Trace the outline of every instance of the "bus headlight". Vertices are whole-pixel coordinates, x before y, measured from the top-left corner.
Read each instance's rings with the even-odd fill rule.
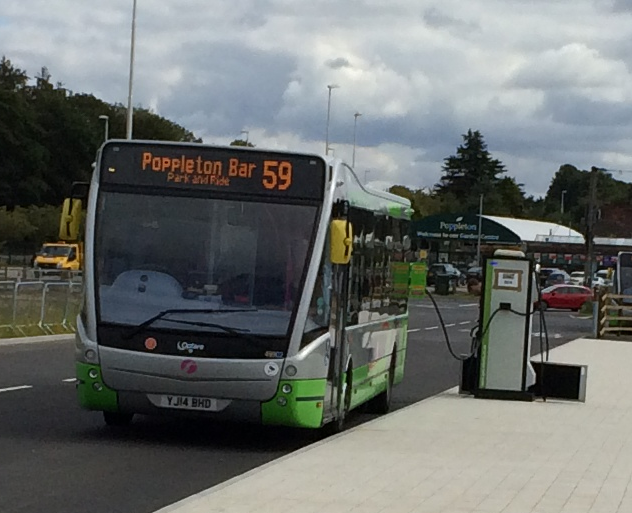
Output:
[[[92,387],[95,391],[100,392],[103,388],[101,384],[97,382],[93,383]]]
[[[290,394],[292,391],[292,387],[291,385],[286,383],[287,384],[282,385],[282,387],[281,389],[284,394]]]
[[[93,349],[89,349],[85,351],[85,357],[88,362],[96,362],[97,358],[96,350],[95,352]]]
[[[295,376],[297,373],[297,369],[296,367],[292,365],[288,365],[285,370],[286,374],[289,376]]]
[[[95,369],[90,369],[88,372],[88,376],[92,379],[96,379],[98,376],[98,371]]]
[[[281,406],[286,406],[287,404],[287,399],[284,397],[281,397],[277,398],[277,403]]]

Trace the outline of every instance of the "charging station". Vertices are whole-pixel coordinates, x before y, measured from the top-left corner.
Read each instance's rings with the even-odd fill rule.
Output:
[[[483,283],[480,304],[479,323],[472,354],[463,361],[459,393],[484,398],[532,401],[537,397],[545,397],[584,401],[585,397],[587,370],[585,366],[551,363],[541,358],[540,362],[531,360],[531,345],[534,308],[539,296],[537,275],[534,268],[534,263],[520,251],[497,250],[493,256],[485,258],[483,264]]]

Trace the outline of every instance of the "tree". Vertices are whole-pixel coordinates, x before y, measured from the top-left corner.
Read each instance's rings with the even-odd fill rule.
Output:
[[[521,184],[517,184],[514,179],[500,176],[507,171],[499,160],[492,158],[480,132],[469,129],[467,133],[463,135],[463,144],[457,148],[456,154],[446,158],[442,167],[443,174],[439,182],[436,186],[437,196],[441,199],[444,211],[451,212],[478,212],[481,193],[484,196],[485,213],[491,213],[518,216],[524,214],[524,195]]]
[[[61,82],[52,82],[48,68],[43,67],[38,71],[34,85],[28,85],[29,78],[25,72],[13,66],[9,59],[2,57],[0,64],[0,204],[10,211],[17,206],[42,205],[59,206],[69,191],[73,181],[85,181],[89,179],[96,152],[104,140],[104,126],[99,116],[108,115],[109,138],[126,138],[127,109],[120,104],[111,105],[89,94],[74,94],[65,88]],[[134,139],[202,142],[191,131],[146,109],[134,108]]]
[[[582,231],[586,229],[586,219],[589,200],[590,172],[577,169],[574,165],[566,164],[560,167],[554,176],[544,199],[544,217],[548,220],[575,227]],[[596,198],[598,208],[621,207],[629,206],[632,198],[632,185],[615,179],[606,170],[598,170],[597,175]]]
[[[198,138],[194,134],[183,127],[144,108],[134,108],[134,115],[133,134],[135,139],[155,140],[189,142],[203,142]],[[127,114],[125,108],[125,120]]]
[[[46,150],[41,141],[41,133],[35,110],[31,104],[26,83],[28,78],[23,71],[13,67],[10,61],[3,57],[0,63],[0,149],[0,205],[7,206],[10,211],[17,205],[24,205],[40,202],[46,186],[43,174]]]
[[[13,66],[10,60],[8,60],[4,55],[0,61],[0,90],[1,90],[14,92],[25,89],[28,79],[27,73]]]
[[[411,219],[420,219],[426,216],[435,214],[441,212],[441,201],[433,191],[429,190],[419,189],[413,190],[401,185],[395,185],[389,188],[389,192],[401,196],[410,200],[414,212]]]

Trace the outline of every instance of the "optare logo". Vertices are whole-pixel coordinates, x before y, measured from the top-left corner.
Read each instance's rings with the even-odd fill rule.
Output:
[[[459,217],[457,217],[455,221],[457,222],[461,222],[463,219],[463,217],[461,216]]]
[[[181,370],[187,373],[188,374],[192,374],[196,372],[198,368],[197,364],[194,360],[188,359],[187,360],[183,360],[180,365]]]
[[[205,346],[201,344],[192,343],[184,341],[179,341],[177,344],[177,349],[181,351],[185,351],[189,353],[190,354],[192,354],[194,350],[204,350]]]

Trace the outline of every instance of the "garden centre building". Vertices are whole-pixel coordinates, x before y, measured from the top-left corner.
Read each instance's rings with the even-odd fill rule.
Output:
[[[518,247],[545,267],[562,267],[570,270],[583,269],[586,258],[586,246],[583,234],[571,228],[556,223],[485,215],[480,216],[476,214],[437,214],[412,223],[412,233],[417,243],[417,247],[427,251],[429,263],[448,262],[467,267],[475,263],[478,249],[480,228],[480,251],[483,256],[500,247]],[[618,251],[632,249],[632,239],[595,238],[595,253],[598,267],[607,267],[615,263]]]

